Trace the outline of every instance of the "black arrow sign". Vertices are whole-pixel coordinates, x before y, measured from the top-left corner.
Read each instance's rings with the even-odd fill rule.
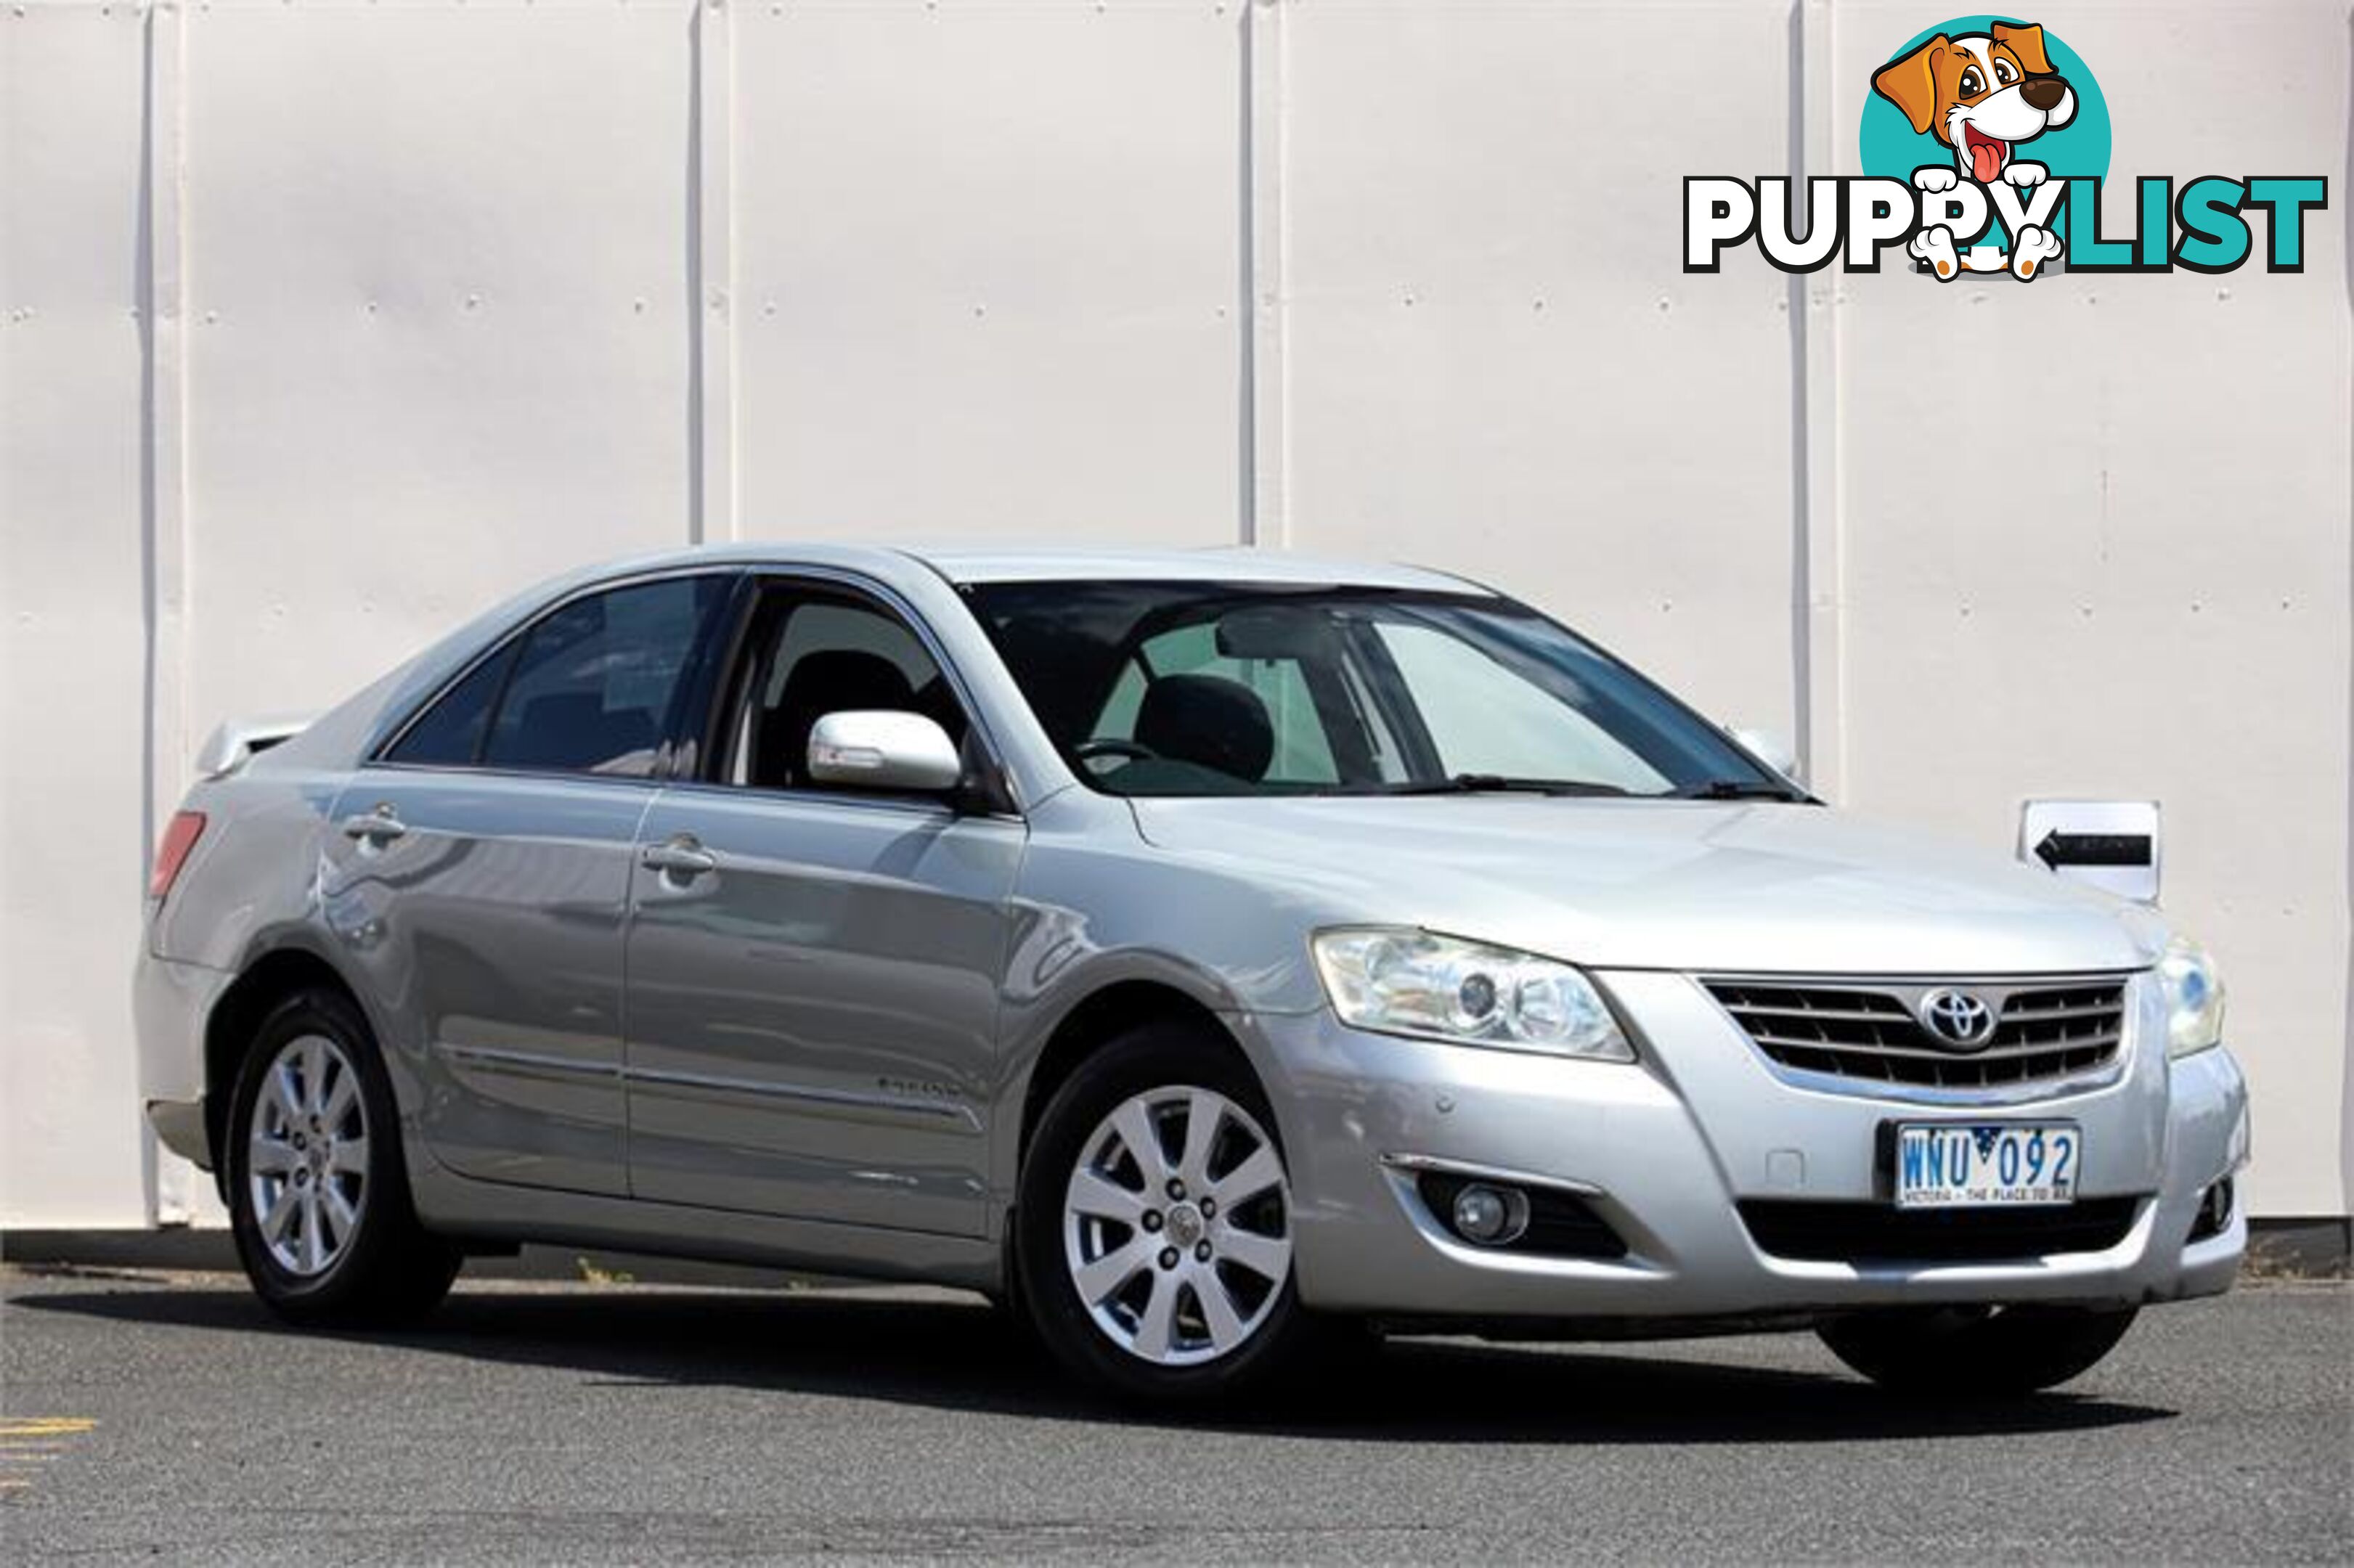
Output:
[[[2051,870],[2064,864],[2082,866],[2142,867],[2152,864],[2152,837],[2143,834],[2064,833],[2053,829],[2036,845],[2032,853]]]

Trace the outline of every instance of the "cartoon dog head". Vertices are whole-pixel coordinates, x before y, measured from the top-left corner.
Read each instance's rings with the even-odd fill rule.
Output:
[[[2050,68],[2041,26],[1994,22],[1988,33],[1949,37],[1941,34],[1881,69],[1873,79],[1877,91],[1904,111],[1916,133],[1930,131],[1954,150],[1960,172],[1982,185],[1991,185],[2011,163],[2014,145],[2067,123],[2075,113],[2076,99],[2071,86]]]

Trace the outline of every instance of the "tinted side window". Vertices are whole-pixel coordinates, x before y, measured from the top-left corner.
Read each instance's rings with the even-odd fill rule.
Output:
[[[493,723],[483,759],[488,766],[649,777],[702,621],[728,582],[725,577],[705,576],[641,584],[575,600],[545,618],[526,634]]]
[[[519,644],[512,640],[447,690],[407,731],[385,755],[387,761],[425,766],[471,766],[478,759],[492,712]]]
[[[954,742],[961,743],[966,726],[963,712],[940,671],[918,638],[893,614],[857,599],[773,590],[756,614],[748,641],[726,781],[758,788],[824,789],[808,778],[806,756],[811,730],[822,715],[846,710],[875,709],[916,712],[936,719]]]

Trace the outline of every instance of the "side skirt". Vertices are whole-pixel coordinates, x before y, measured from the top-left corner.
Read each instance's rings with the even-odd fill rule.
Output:
[[[628,1198],[490,1182],[458,1175],[434,1161],[412,1139],[404,1139],[418,1215],[429,1228],[467,1243],[528,1243],[588,1247],[895,1282],[936,1284],[997,1295],[1002,1288],[1002,1249],[995,1240],[718,1210]]]

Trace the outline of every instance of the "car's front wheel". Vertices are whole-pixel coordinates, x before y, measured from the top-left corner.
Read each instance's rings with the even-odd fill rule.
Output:
[[[1181,1026],[1147,1025],[1102,1048],[1061,1086],[1043,1113],[1025,1162],[1016,1221],[1016,1258],[1025,1308],[1051,1351],[1091,1383],[1129,1395],[1177,1402],[1227,1396],[1263,1382],[1303,1351],[1311,1329],[1293,1285],[1292,1189],[1267,1100],[1247,1069],[1223,1044]]]
[[[2137,1317],[2136,1309],[2031,1305],[1893,1308],[1859,1314],[1825,1324],[1819,1332],[1829,1348],[1850,1368],[1890,1390],[1954,1398],[2015,1396],[2051,1388],[2076,1377],[2104,1359],[2120,1341]]]
[[[409,1198],[393,1096],[366,1025],[347,1000],[327,990],[292,995],[269,1013],[251,1044],[234,1091],[227,1128],[233,1232],[242,1263],[258,1295],[279,1316],[305,1324],[345,1325],[396,1321],[419,1315],[442,1298],[462,1262],[458,1248],[421,1228]]]

